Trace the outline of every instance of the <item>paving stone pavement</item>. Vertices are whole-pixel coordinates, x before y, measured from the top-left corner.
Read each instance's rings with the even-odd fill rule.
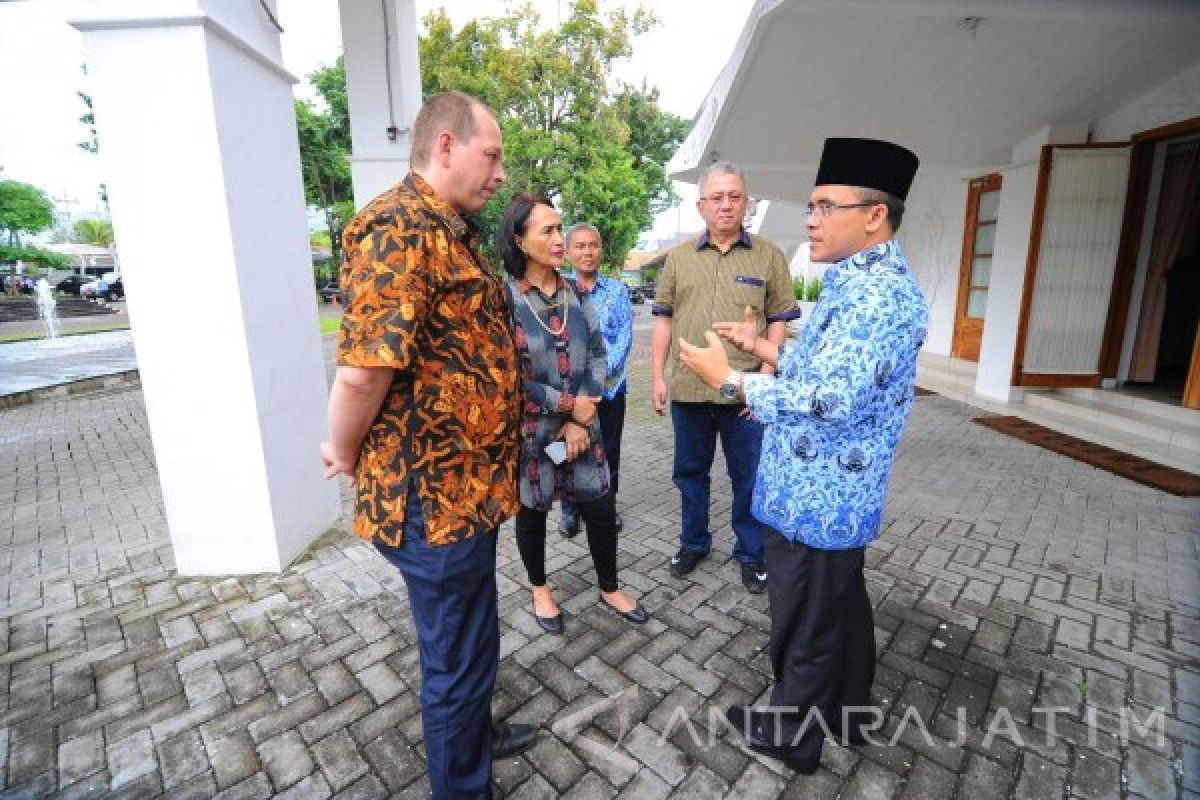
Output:
[[[669,579],[663,563],[675,549],[680,508],[670,480],[671,430],[646,405],[645,325],[641,327],[623,455],[621,577],[653,613],[649,625],[634,628],[599,608],[585,543],[552,537],[547,572],[568,615],[565,638],[539,634],[509,524],[502,530],[499,567],[502,660],[494,706],[496,716],[543,725],[539,744],[528,754],[496,763],[496,782],[504,796],[591,798],[1200,798],[1200,501],[1171,497],[971,424],[972,409],[937,396],[920,398],[900,449],[882,538],[868,549],[868,584],[875,608],[879,655],[875,697],[884,721],[878,744],[850,749],[828,744],[820,772],[806,779],[748,751],[718,721],[726,704],[764,701],[769,687],[766,599],[743,592],[730,552],[728,484],[715,469],[713,513],[718,548],[687,581]],[[329,531],[283,574],[219,578],[180,577],[173,568],[141,393],[125,389],[0,411],[0,724],[0,786],[5,797],[425,797],[415,641],[401,579],[371,548],[338,529]]]

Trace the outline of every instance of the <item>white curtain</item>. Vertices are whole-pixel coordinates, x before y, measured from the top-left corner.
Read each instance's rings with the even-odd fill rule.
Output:
[[[1130,148],[1106,148],[1088,149],[1054,148],[1051,164],[1022,370],[1026,372],[1071,375],[1096,375],[1107,319],[1125,203]]]

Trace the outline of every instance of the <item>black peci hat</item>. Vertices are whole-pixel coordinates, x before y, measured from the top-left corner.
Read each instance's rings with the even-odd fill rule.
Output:
[[[913,181],[919,162],[916,155],[904,147],[881,140],[854,138],[828,138],[825,142],[815,185],[839,185],[854,186],[882,191],[904,200]]]

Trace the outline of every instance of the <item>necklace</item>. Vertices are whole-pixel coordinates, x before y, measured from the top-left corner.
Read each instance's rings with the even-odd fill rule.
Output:
[[[564,311],[562,320],[557,330],[552,328],[541,320],[539,313],[535,310],[529,300],[527,295],[523,293],[522,298],[537,322],[546,332],[555,337],[559,337],[563,335],[566,329],[569,316],[570,304],[565,295],[562,304]],[[557,308],[559,304],[555,304],[547,307],[551,309]]]

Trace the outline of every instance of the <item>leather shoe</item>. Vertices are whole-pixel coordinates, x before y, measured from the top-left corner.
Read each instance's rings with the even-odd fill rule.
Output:
[[[726,709],[725,716],[730,725],[742,736],[750,750],[780,760],[800,774],[805,776],[815,774],[819,765],[819,759],[811,760],[800,757],[795,748],[775,744],[770,738],[774,720],[772,716],[765,714],[758,714],[751,708],[735,705]]]
[[[670,575],[677,578],[681,578],[687,575],[694,570],[697,566],[709,553],[681,548],[676,555],[672,557],[669,563],[669,571]]]
[[[766,591],[767,585],[767,572],[762,562],[756,562],[745,563],[741,565],[741,577],[744,588],[752,594],[761,594]]]
[[[535,606],[533,612],[535,619],[544,632],[555,635],[562,635],[564,632],[564,619],[561,611],[553,617],[544,617],[537,614]]]
[[[534,725],[515,723],[492,724],[492,759],[504,758],[525,751],[533,746],[537,737],[537,729]]]
[[[600,603],[611,611],[629,622],[636,624],[643,624],[649,621],[649,613],[641,606],[639,602],[635,601],[635,607],[629,611],[622,611],[618,609],[601,596]]]

